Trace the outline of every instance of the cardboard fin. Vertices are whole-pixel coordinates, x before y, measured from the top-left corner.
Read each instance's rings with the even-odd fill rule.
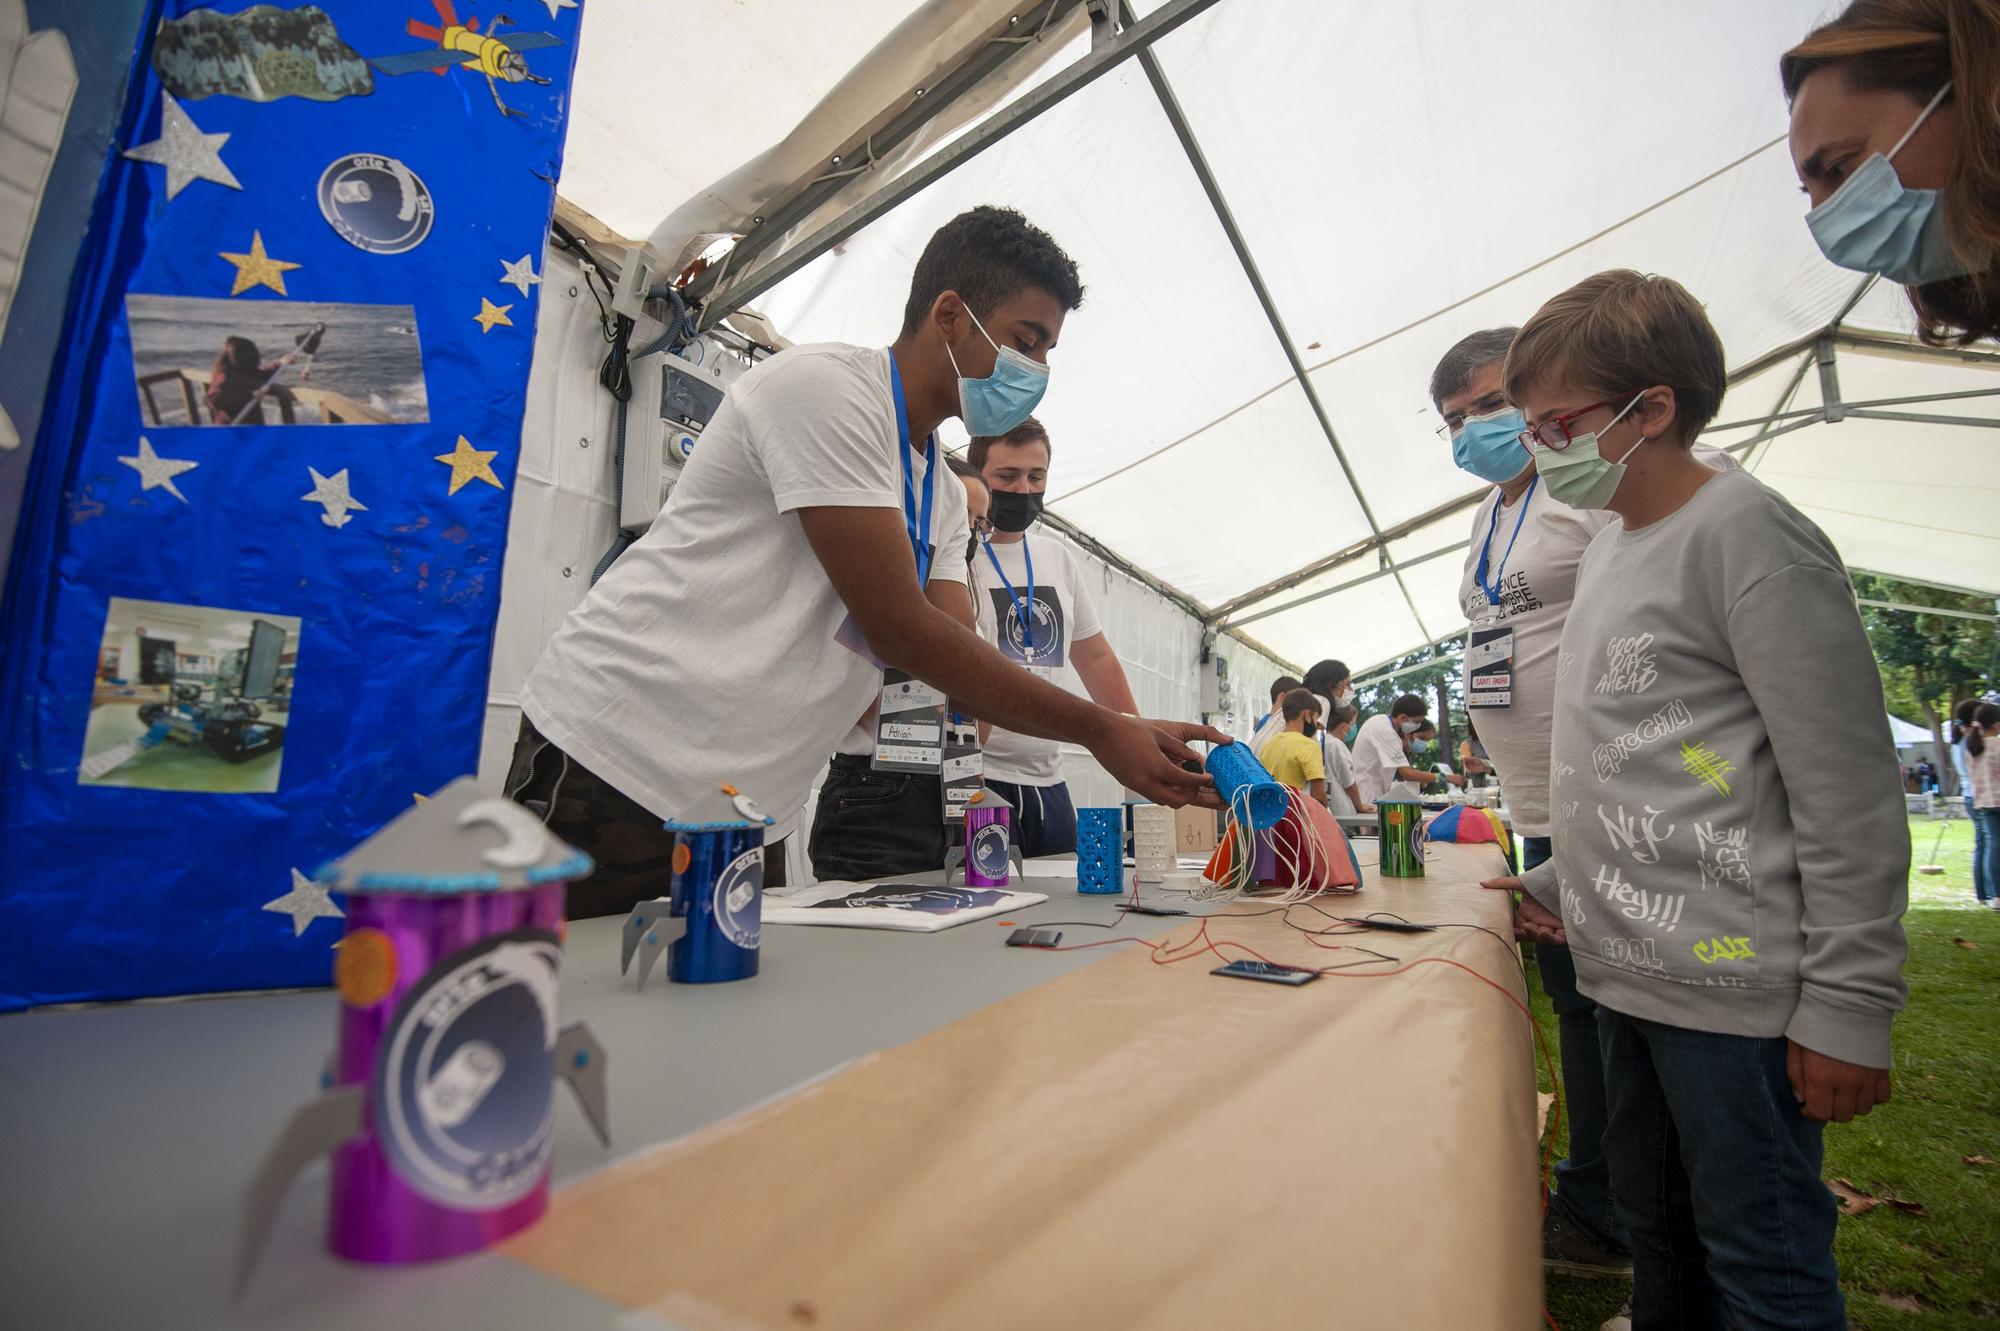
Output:
[[[600,1143],[606,1147],[610,1145],[608,1129],[607,1064],[605,1051],[586,1024],[579,1022],[563,1028],[559,1034],[554,1053],[556,1072],[569,1085]]]
[[[309,1161],[325,1155],[363,1129],[365,1110],[365,1084],[356,1082],[325,1091],[294,1110],[280,1135],[267,1152],[247,1187],[238,1244],[232,1301],[240,1301],[269,1235],[270,1229],[294,1179]]]

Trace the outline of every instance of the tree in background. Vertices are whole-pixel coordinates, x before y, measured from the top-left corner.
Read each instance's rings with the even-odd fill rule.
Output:
[[[1878,663],[1888,712],[1910,721],[1920,720],[1931,731],[1942,784],[1947,794],[1957,793],[1944,727],[1957,703],[1967,698],[1990,695],[2000,688],[2000,634],[1995,634],[1995,600],[1856,572],[1852,579],[1862,600],[1971,612],[1982,619],[1862,605],[1859,610]]]
[[[1450,735],[1463,733],[1464,709],[1460,663],[1466,640],[1464,631],[1455,636],[1359,674],[1355,680],[1356,702],[1362,719],[1378,713],[1386,713],[1396,698],[1404,693],[1413,693],[1433,699],[1433,718],[1439,722],[1441,749]],[[1444,697],[1448,706],[1439,710],[1437,698]],[[1455,753],[1455,739],[1450,750]]]

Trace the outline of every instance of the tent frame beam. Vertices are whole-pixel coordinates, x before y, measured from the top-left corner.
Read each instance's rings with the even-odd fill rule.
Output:
[[[1044,0],[1009,18],[1007,26],[927,88],[916,89],[899,112],[875,131],[844,143],[840,151],[831,155],[823,172],[789,186],[782,197],[763,213],[754,216],[729,255],[727,264],[707,270],[689,283],[684,295],[698,300],[720,284],[730,266],[749,271],[748,265],[842,190],[859,174],[870,171],[879,155],[891,153],[967,94],[974,91],[1047,31],[1077,9],[1084,0]]]
[[[1139,61],[1153,92],[1231,248],[1298,385],[1302,391],[1373,536],[1379,541],[1384,534],[1329,416],[1324,403],[1293,340],[1272,293],[1155,52],[1148,47],[1139,51]],[[1392,562],[1386,564],[1420,632],[1430,632],[1399,570]],[[1119,0],[1119,9],[1127,25],[1133,21],[1128,2]]]
[[[2000,388],[1868,400],[1860,403],[1841,402],[1836,357],[1841,347],[1913,358],[2000,367],[2000,354],[1927,346],[1887,336],[1829,327],[1763,354],[1728,374],[1732,387],[1794,357],[1798,367],[1769,414],[1709,427],[1705,434],[1720,429],[1745,428],[1762,423],[1770,426],[1747,439],[1726,445],[1725,451],[1742,457],[1758,445],[1798,429],[1853,418],[2000,429],[2000,419],[1903,412],[1881,409],[1940,401],[2000,396]],[[1371,553],[1378,553],[1385,573],[1437,558],[1437,550],[1406,560],[1391,559],[1386,552],[1391,543],[1421,528],[1477,506],[1490,491],[1483,489],[1444,503],[1291,573],[1223,602],[1212,612],[1211,627],[1229,628],[1231,617],[1256,607],[1256,612],[1232,622],[1248,623],[1371,580],[1363,576],[1267,610],[1258,607],[1271,598]],[[1795,410],[1784,409],[1806,374],[1818,370],[1824,402],[1820,406]],[[1838,317],[1844,318],[1868,287],[1864,281]]]
[[[957,140],[762,265],[740,270],[727,284],[704,273],[690,288],[703,302],[699,326],[709,328],[939,180],[1217,4],[1221,0],[1168,0],[1158,8],[1111,39],[1094,41],[1093,49],[1011,104],[995,112]],[[771,223],[790,202],[773,209],[755,235],[766,232],[775,239],[783,229]],[[730,252],[735,260],[747,239]],[[834,192],[846,183],[831,181]],[[934,113],[925,107],[923,118]]]

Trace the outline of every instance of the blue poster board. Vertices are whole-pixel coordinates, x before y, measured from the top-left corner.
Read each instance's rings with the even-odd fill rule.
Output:
[[[9,771],[0,792],[0,1010],[50,1002],[327,983],[339,923],[293,911],[295,883],[476,762],[540,280],[582,10],[573,0],[354,0],[215,8],[168,0],[146,30],[81,257],[34,455],[5,612],[0,725]]]

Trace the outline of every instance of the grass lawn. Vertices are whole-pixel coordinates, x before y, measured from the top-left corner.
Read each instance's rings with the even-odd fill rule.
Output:
[[[2000,1160],[2000,914],[1975,906],[1970,879],[1971,825],[1962,819],[1944,824],[1943,842],[1933,857],[1939,824],[1912,819],[1913,864],[1942,864],[1944,875],[1911,874],[1908,917],[1910,1003],[1896,1023],[1893,1101],[1851,1124],[1830,1126],[1826,1135],[1826,1177],[1846,1179],[1863,1192],[1920,1203],[1928,1214],[1909,1214],[1884,1205],[1840,1220],[1836,1248],[1852,1326],[1863,1331],[1992,1327],[2000,1325],[2000,1166],[1967,1166],[1967,1155]],[[1594,1331],[1631,1292],[1625,1283],[1550,1276],[1546,1290],[1547,1308],[1563,1331]],[[1530,966],[1532,1004],[1553,1055],[1557,1039],[1555,1018]],[[1567,1142],[1558,1139],[1555,1158],[1561,1158]]]

